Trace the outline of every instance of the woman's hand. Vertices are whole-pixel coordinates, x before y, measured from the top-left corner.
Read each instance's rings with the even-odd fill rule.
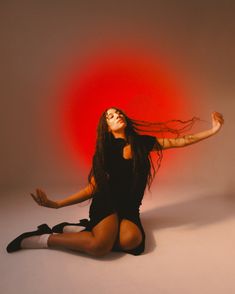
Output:
[[[59,206],[57,202],[55,201],[49,200],[45,192],[40,189],[36,189],[36,195],[35,195],[32,193],[30,193],[30,194],[36,203],[41,206],[52,208],[59,208]]]
[[[214,133],[217,133],[220,129],[224,123],[223,115],[220,113],[216,112],[212,112],[211,116],[212,118],[212,129]]]

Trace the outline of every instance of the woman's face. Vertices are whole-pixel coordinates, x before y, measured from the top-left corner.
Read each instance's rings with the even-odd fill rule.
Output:
[[[116,132],[124,131],[125,128],[127,124],[126,120],[124,115],[116,109],[115,108],[111,108],[106,111],[106,120],[108,127],[109,131]]]

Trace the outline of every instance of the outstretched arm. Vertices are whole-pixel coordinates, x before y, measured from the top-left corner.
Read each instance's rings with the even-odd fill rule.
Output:
[[[198,133],[182,136],[184,137],[174,138],[157,138],[157,139],[159,143],[162,147],[164,149],[174,148],[183,147],[193,144],[210,137],[216,134],[221,128],[224,122],[223,115],[217,112],[213,112],[211,115],[212,121],[212,128],[209,129]]]
[[[35,196],[32,192],[31,194],[32,198],[41,206],[43,206],[51,208],[59,208],[75,204],[80,203],[89,199],[92,198],[93,193],[95,188],[95,182],[93,176],[90,183],[83,189],[76,193],[61,200],[54,201],[49,199],[46,194],[45,192],[40,189],[36,189],[36,194]]]

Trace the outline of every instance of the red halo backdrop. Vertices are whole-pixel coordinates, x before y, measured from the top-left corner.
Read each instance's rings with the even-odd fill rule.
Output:
[[[76,70],[76,64],[73,65],[73,69],[69,75],[68,82],[59,106],[58,121],[63,137],[64,143],[70,147],[72,157],[76,160],[82,161],[86,167],[90,166],[95,146],[97,124],[102,112],[107,108],[115,106],[121,109],[130,117],[136,119],[152,121],[163,121],[178,118],[186,118],[185,110],[190,108],[189,102],[186,98],[179,74],[170,69],[166,62],[162,57],[146,53],[128,53],[106,52],[101,54],[94,54],[83,60],[83,67],[78,66],[79,70]]]

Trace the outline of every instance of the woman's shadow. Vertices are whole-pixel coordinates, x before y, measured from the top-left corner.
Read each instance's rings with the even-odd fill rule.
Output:
[[[141,218],[146,234],[146,243],[145,254],[152,252],[156,247],[156,241],[153,233],[162,229],[179,227],[184,226],[191,230],[196,229],[199,227],[217,223],[235,216],[235,196],[232,192],[218,195],[200,195],[196,198],[190,199],[160,207],[155,207],[154,209],[145,211],[141,214]]]

